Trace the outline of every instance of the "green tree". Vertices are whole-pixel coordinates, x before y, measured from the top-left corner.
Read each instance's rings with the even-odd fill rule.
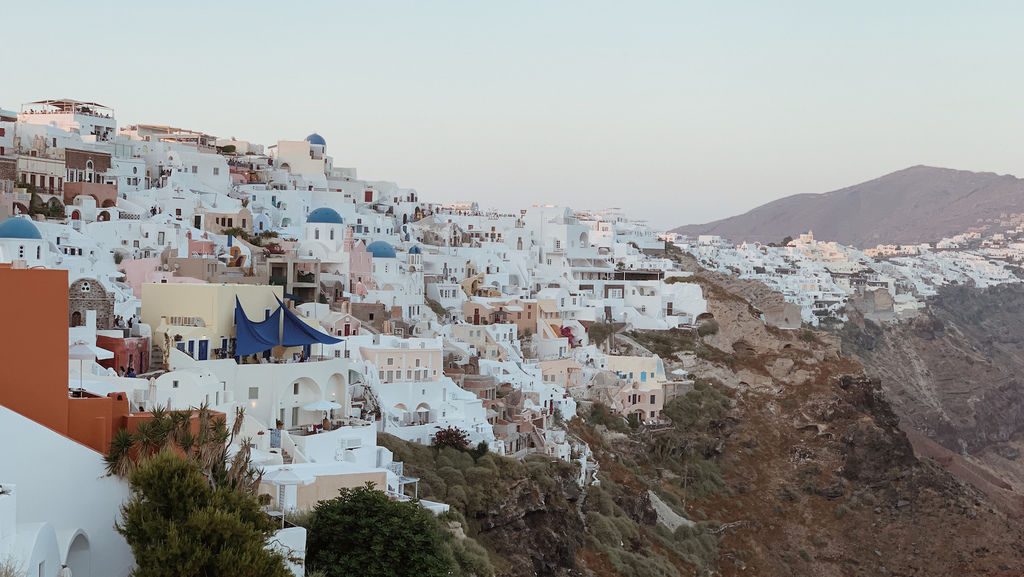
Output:
[[[320,502],[315,508],[307,539],[307,566],[312,570],[319,570],[329,577],[347,577],[355,574],[364,577],[437,577],[449,575],[453,568],[452,558],[446,553],[443,537],[433,516],[415,502],[392,501],[384,492],[374,489],[371,482],[364,487],[341,490],[338,497]]]
[[[184,458],[165,448],[142,464],[131,473],[131,497],[121,508],[122,521],[115,526],[132,549],[137,565],[133,575],[137,577],[178,577],[218,575],[224,577],[288,577],[284,555],[264,548],[276,525],[261,510],[254,496],[228,486],[211,487],[196,461]]]

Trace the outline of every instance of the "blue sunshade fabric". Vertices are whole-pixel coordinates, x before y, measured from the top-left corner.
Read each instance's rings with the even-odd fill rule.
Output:
[[[236,297],[235,322],[236,326],[236,337],[235,356],[244,356],[255,354],[277,347],[278,340],[276,335],[280,309],[265,321],[258,323],[250,321],[243,309],[237,296]]]
[[[284,346],[293,346],[310,345],[315,343],[328,344],[334,344],[339,342],[343,339],[336,338],[312,328],[301,320],[278,300],[279,304],[279,311],[283,311],[284,315],[283,329],[281,336],[281,344]]]

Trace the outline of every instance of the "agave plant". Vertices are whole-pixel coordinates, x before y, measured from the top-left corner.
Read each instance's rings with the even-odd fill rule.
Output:
[[[109,475],[116,475],[123,478],[127,478],[134,469],[135,463],[132,457],[132,453],[135,447],[135,440],[131,434],[125,429],[120,429],[111,442],[110,450],[104,458],[106,464],[106,468]]]

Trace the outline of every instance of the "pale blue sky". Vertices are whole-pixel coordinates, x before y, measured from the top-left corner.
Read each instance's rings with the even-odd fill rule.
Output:
[[[501,209],[548,201],[584,208],[621,207],[662,227],[733,215],[787,194],[833,190],[915,164],[1024,174],[1021,150],[1024,44],[1019,38],[1024,19],[1024,2],[685,2],[521,1],[207,2],[23,2],[4,7],[0,51],[4,82],[0,83],[0,107],[16,109],[23,102],[55,96],[97,101],[115,108],[119,123],[166,123],[268,144],[320,132],[339,165],[357,167],[362,178],[394,180],[433,201],[472,199]]]

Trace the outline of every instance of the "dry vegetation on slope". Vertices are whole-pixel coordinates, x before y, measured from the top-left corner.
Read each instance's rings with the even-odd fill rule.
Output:
[[[1024,574],[1024,532],[981,492],[954,478],[936,462],[916,456],[878,382],[864,377],[860,363],[840,356],[837,338],[810,331],[784,331],[763,325],[756,308],[738,294],[756,287],[718,282],[713,275],[701,275],[719,331],[696,340],[680,334],[678,344],[663,342],[673,335],[634,333],[633,339],[677,351],[700,350],[694,373],[704,381],[691,392],[672,401],[665,410],[677,426],[662,432],[634,428],[595,404],[570,423],[571,431],[589,443],[600,466],[599,485],[579,490],[574,483],[576,467],[533,459],[521,464],[488,455],[478,458],[389,442],[409,474],[421,477],[421,495],[451,502],[468,535],[485,547],[497,575],[608,576],[734,575],[801,576],[897,575],[910,576],[966,575],[1015,576]],[[693,520],[671,531],[657,520],[674,512]],[[665,367],[670,372],[681,357],[669,357]]]

